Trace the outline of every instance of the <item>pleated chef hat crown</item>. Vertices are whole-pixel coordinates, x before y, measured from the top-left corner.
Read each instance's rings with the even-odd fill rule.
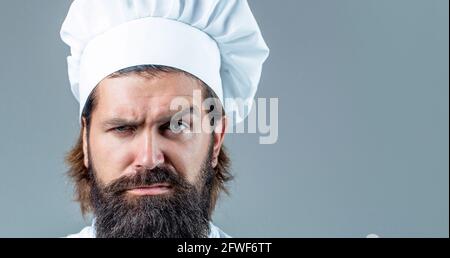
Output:
[[[80,104],[80,116],[89,95],[98,83],[107,76],[117,71],[131,66],[148,64],[169,66],[183,70],[195,76],[211,87],[221,101],[227,114],[233,112],[234,122],[240,122],[249,114],[260,78],[263,63],[269,54],[269,49],[265,43],[255,19],[246,0],[74,0],[60,31],[62,40],[71,47],[71,55],[67,57],[69,79],[72,92]],[[231,100],[240,98],[247,107],[242,109]]]

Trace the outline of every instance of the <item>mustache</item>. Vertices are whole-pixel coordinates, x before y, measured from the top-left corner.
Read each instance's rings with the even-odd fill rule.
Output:
[[[123,176],[115,180],[107,185],[108,186],[103,187],[102,192],[105,194],[111,194],[116,195],[121,194],[126,191],[132,189],[136,188],[143,187],[153,184],[168,184],[172,187],[182,190],[192,189],[192,185],[189,183],[181,176],[179,174],[164,167],[154,167],[156,168],[142,170],[132,175]]]

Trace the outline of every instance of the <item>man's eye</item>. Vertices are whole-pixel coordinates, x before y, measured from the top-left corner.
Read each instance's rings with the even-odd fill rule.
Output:
[[[185,130],[189,128],[189,124],[188,124],[182,120],[178,120],[178,121],[171,122],[168,129],[172,132],[175,133],[180,133]]]
[[[124,134],[129,133],[134,131],[134,128],[130,126],[121,126],[113,128],[114,132],[121,134]]]

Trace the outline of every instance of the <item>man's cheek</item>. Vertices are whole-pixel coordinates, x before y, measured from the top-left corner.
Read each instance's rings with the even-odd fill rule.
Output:
[[[97,175],[103,182],[107,183],[120,177],[125,174],[132,173],[130,165],[132,164],[133,154],[122,149],[116,149],[114,150],[109,148],[107,149],[103,148],[97,152],[93,153],[93,161],[96,169]]]
[[[192,185],[195,181],[195,177],[192,168],[193,163],[195,163],[195,160],[191,160],[183,158],[184,157],[177,156],[176,158],[172,158],[171,160],[172,162],[171,167],[172,165],[173,170],[177,171],[180,177],[184,178],[188,183]]]
[[[203,154],[201,150],[203,147],[203,143],[198,140],[188,144],[179,144],[171,148],[166,150],[166,155],[168,155],[176,170],[182,172],[184,178],[188,179],[191,184],[195,178],[196,171],[200,168],[200,163],[202,162]]]

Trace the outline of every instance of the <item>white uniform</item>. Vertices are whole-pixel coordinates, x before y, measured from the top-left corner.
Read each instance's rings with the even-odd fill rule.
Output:
[[[95,228],[94,223],[95,225],[95,220],[93,220],[92,225],[84,228],[78,233],[68,235],[67,238],[95,238],[96,234],[95,232]],[[210,233],[207,238],[230,238],[230,236],[224,232],[219,228],[216,226],[211,222],[209,223],[210,227]]]

